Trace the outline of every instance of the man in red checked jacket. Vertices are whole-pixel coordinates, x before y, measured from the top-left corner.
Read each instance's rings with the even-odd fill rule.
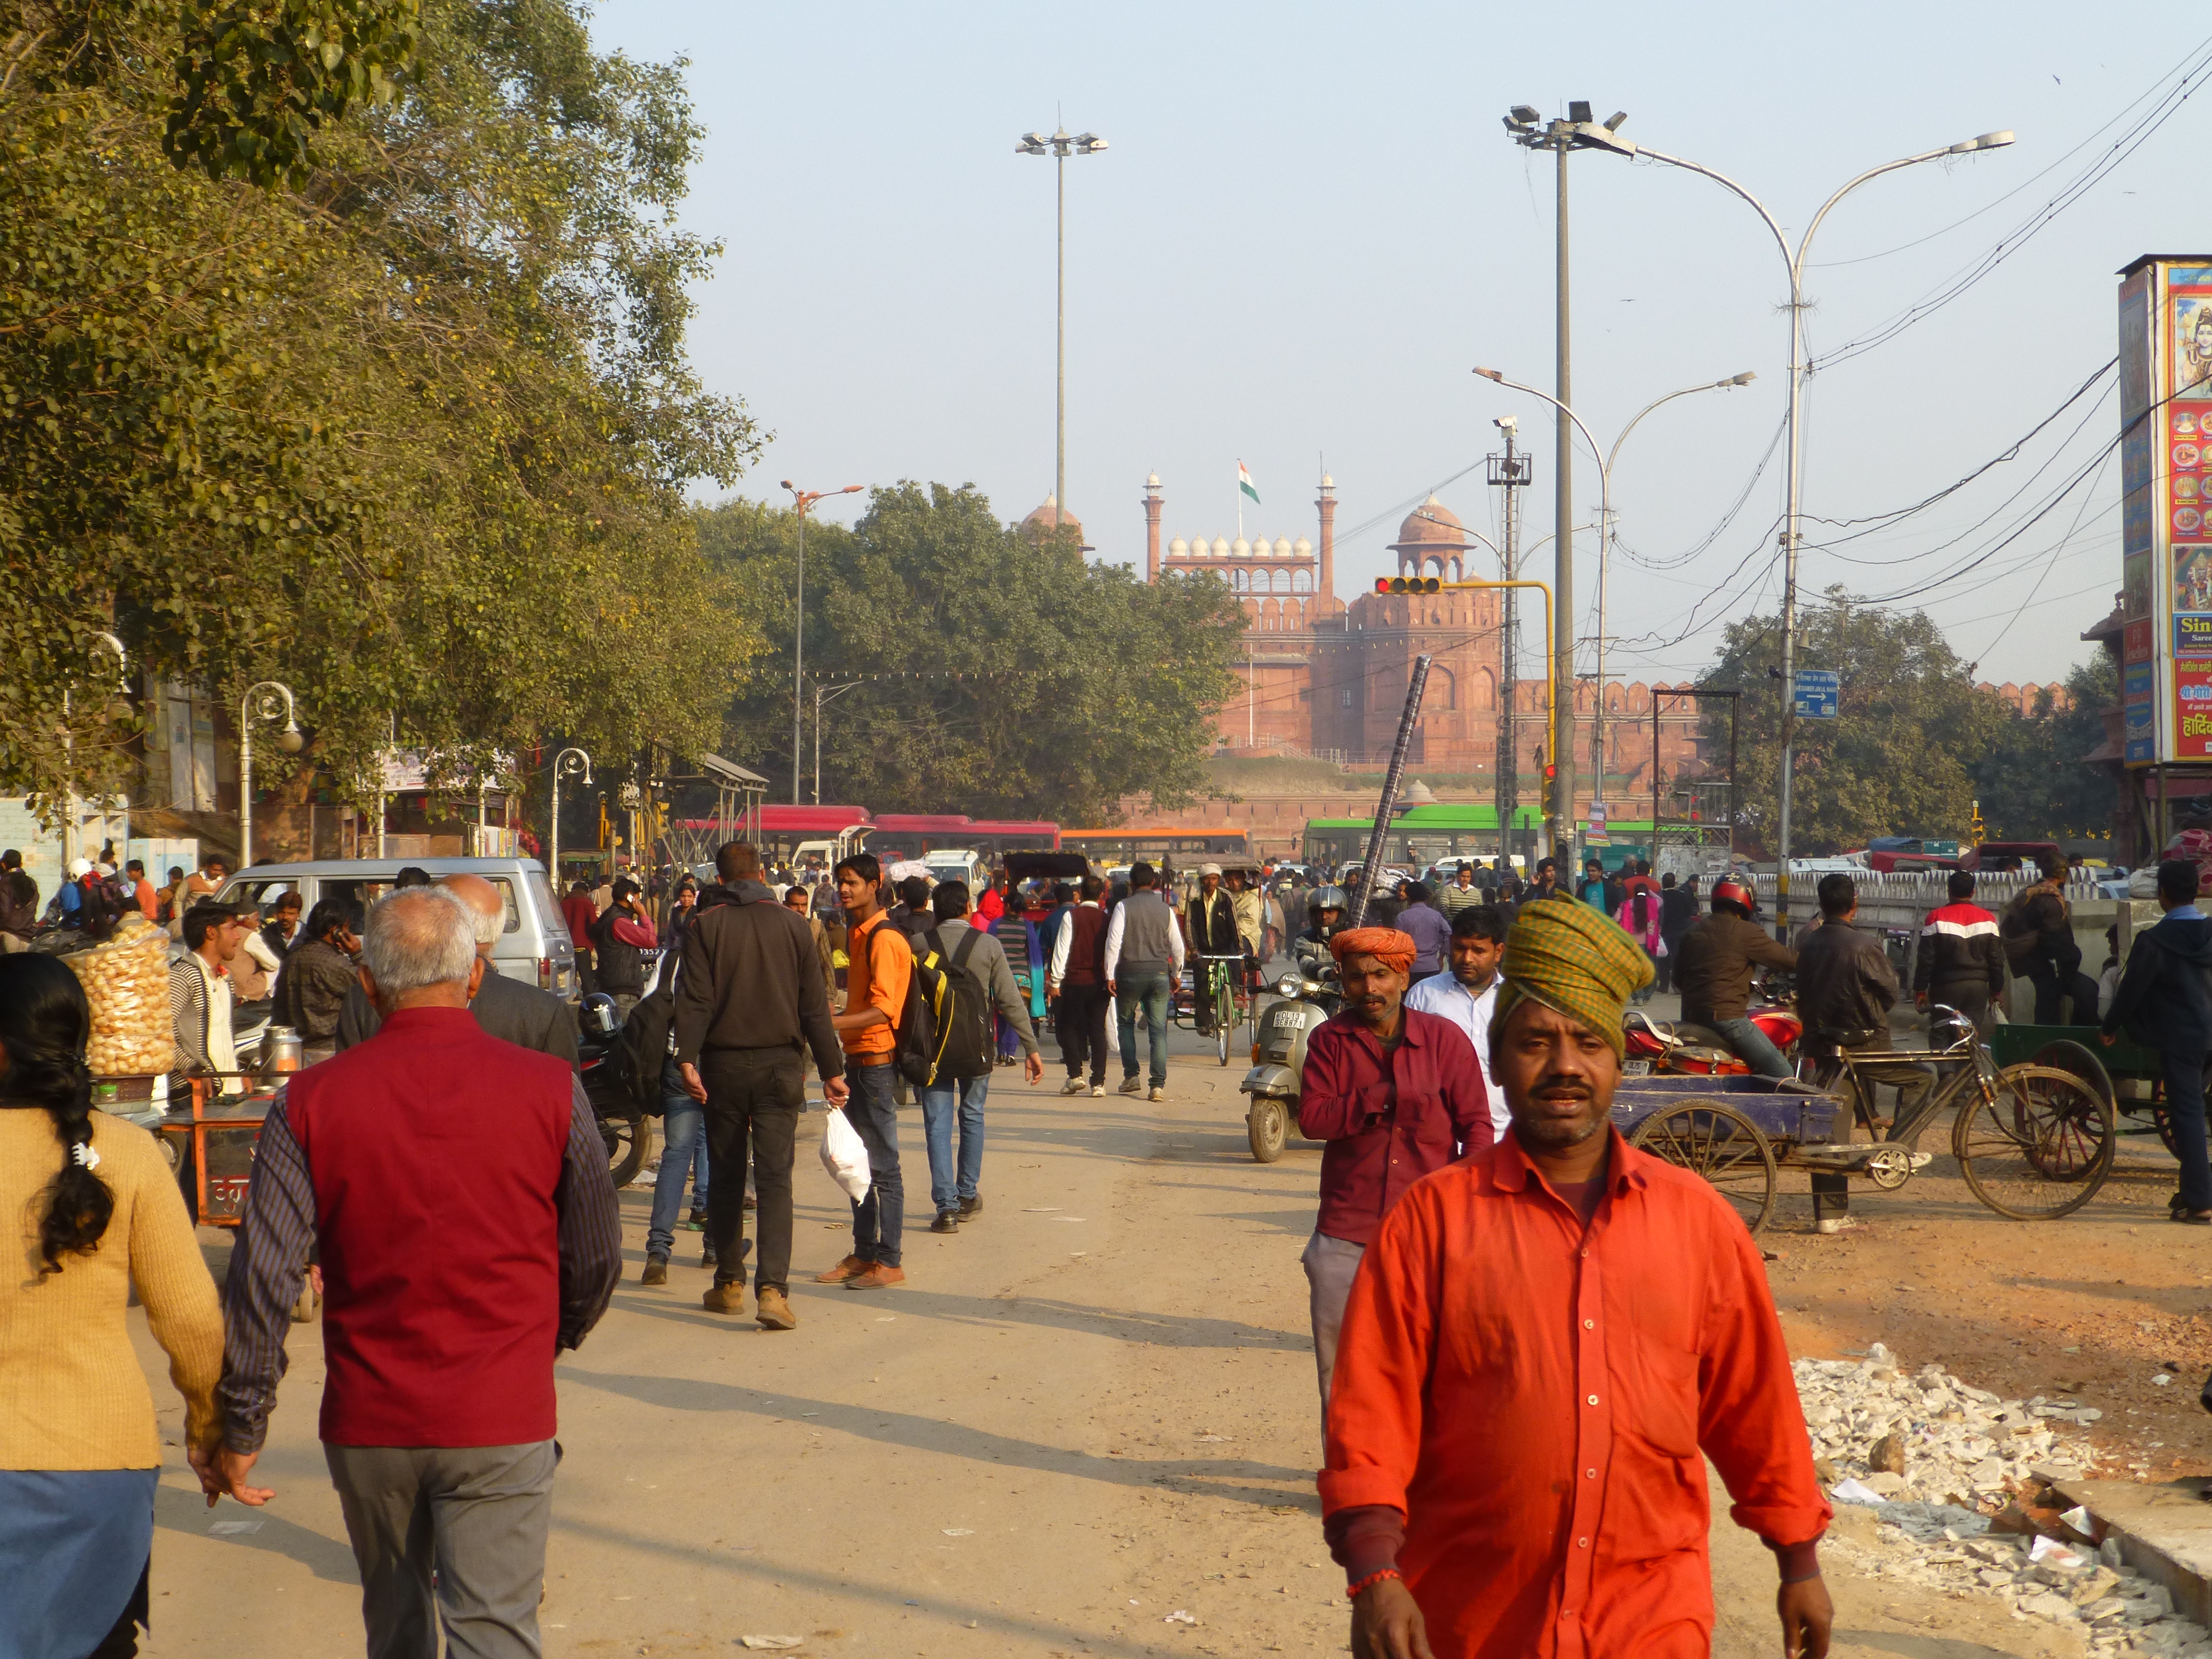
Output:
[[[1483,1074],[1468,1038],[1454,1022],[1402,1006],[1418,946],[1411,936],[1391,928],[1369,927],[1338,933],[1330,941],[1346,996],[1341,1010],[1311,1034],[1302,1075],[1298,1118],[1302,1134],[1325,1141],[1316,1228],[1301,1259],[1310,1285],[1310,1308],[1325,1425],[1343,1309],[1362,1257],[1384,1215],[1413,1182],[1468,1150],[1487,1149],[1495,1136]]]
[[[1589,907],[1545,899],[1525,907],[1509,939],[1490,1048],[1513,1121],[1499,1144],[1418,1183],[1377,1229],[1345,1313],[1321,1486],[1326,1537],[1351,1583],[1353,1654],[1396,1659],[1708,1659],[1713,1624],[1705,1460],[1727,1482],[1733,1518],[1774,1551],[1781,1582],[1777,1604],[1787,1659],[1822,1659],[1833,1614],[1820,1572],[1817,1544],[1830,1519],[1759,1249],[1728,1203],[1698,1176],[1630,1147],[1608,1120],[1621,1062],[1624,1000],[1653,976],[1652,965],[1625,933]]]

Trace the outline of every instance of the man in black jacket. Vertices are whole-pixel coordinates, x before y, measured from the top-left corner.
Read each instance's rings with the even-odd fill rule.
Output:
[[[436,884],[449,888],[469,908],[474,919],[477,954],[486,963],[480,984],[468,1006],[489,1036],[562,1060],[573,1069],[579,1068],[578,1029],[574,1013],[560,996],[499,974],[490,957],[504,924],[504,905],[497,889],[482,876],[455,873]],[[382,1023],[375,1006],[357,980],[349,991],[337,1025],[335,1049],[348,1049],[375,1035]]]
[[[2157,895],[2164,918],[2134,939],[2112,1006],[2101,1023],[2100,1041],[2111,1046],[2123,1030],[2132,1041],[2159,1051],[2164,1062],[2164,1103],[2180,1164],[2179,1190],[2170,1200],[2170,1219],[2191,1224],[2212,1225],[2212,1161],[2208,1161],[2203,1070],[2208,1053],[2212,1053],[2212,922],[2197,906],[2200,866],[2192,860],[2168,860],[2159,866]]]
[[[623,877],[614,883],[611,906],[593,924],[591,937],[599,989],[613,997],[619,1010],[625,1018],[643,993],[647,975],[644,951],[658,946],[657,934],[640,901],[641,890],[636,882]]]
[[[848,1096],[842,1046],[834,1025],[813,939],[805,920],[781,904],[761,881],[757,853],[750,844],[734,841],[718,850],[715,865],[720,884],[702,892],[678,965],[672,1026],[676,1062],[686,1091],[704,1104],[709,1159],[708,1233],[717,1266],[702,1304],[711,1312],[742,1313],[745,1291],[742,1231],[748,1150],[757,1189],[759,1240],[757,1321],[767,1330],[795,1328],[787,1295],[792,1236],[792,1188],[798,1118],[805,1108],[805,1060],[811,1049],[830,1105],[841,1105]]]
[[[1956,871],[1948,878],[1948,903],[1927,915],[1919,940],[1915,975],[1916,997],[1923,1006],[1941,1004],[1971,1018],[1986,1040],[1994,1025],[1990,1009],[2002,999],[2006,981],[2006,951],[1996,916],[1972,902],[1977,882],[1972,872]]]

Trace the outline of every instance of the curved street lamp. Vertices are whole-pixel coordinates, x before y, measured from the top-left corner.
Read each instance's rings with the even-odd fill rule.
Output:
[[[1746,187],[1714,168],[1618,137],[1619,118],[1602,130],[1603,138],[1584,133],[1587,147],[1607,149],[1632,159],[1639,156],[1705,176],[1736,195],[1757,212],[1774,238],[1785,265],[1790,288],[1790,338],[1785,517],[1783,534],[1785,570],[1782,630],[1784,696],[1778,805],[1777,934],[1785,941],[1789,935],[1794,742],[1795,607],[1801,538],[1802,390],[1807,374],[1804,349],[1802,275],[1810,243],[1829,212],[1849,193],[1873,179],[1914,165],[2008,147],[2015,141],[2012,131],[1996,131],[1881,164],[1859,173],[1830,195],[1812,217],[1794,251],[1774,215]]]
[[[580,747],[570,746],[557,753],[553,763],[550,782],[551,813],[549,864],[556,898],[560,897],[560,873],[558,861],[559,837],[559,787],[562,775],[577,776],[588,787],[594,782],[588,754]]]
[[[241,872],[252,864],[252,721],[257,718],[265,723],[283,715],[286,725],[276,740],[278,749],[289,756],[300,753],[306,741],[298,726],[293,691],[283,683],[269,679],[251,686],[241,699],[239,727],[240,788],[240,868]]]

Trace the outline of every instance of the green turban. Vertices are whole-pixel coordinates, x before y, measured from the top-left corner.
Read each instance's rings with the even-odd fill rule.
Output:
[[[1502,963],[1502,981],[1492,1030],[1499,1029],[1512,1009],[1523,1000],[1535,1001],[1578,1022],[1607,1041],[1617,1054],[1625,1057],[1624,1017],[1628,996],[1653,981],[1656,972],[1650,958],[1625,931],[1595,908],[1571,900],[1548,897],[1522,905],[1509,932]]]

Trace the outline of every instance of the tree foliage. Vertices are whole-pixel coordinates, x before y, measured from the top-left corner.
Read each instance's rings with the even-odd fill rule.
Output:
[[[1984,749],[2002,708],[1992,696],[1978,691],[1935,623],[1921,612],[1902,615],[1857,604],[1840,588],[1832,588],[1817,602],[1800,609],[1797,664],[1840,672],[1841,718],[1796,723],[1792,817],[1792,855],[1840,851],[1882,835],[1965,836],[1976,790],[1969,761]],[[1771,854],[1778,832],[1782,690],[1779,617],[1749,617],[1727,628],[1718,660],[1704,684],[1743,690],[1738,791],[1746,831]],[[1725,748],[1726,715],[1708,711],[1705,734]]]
[[[1968,759],[1988,836],[2002,840],[2053,840],[2106,833],[2116,805],[2116,787],[2109,771],[2083,763],[2083,757],[2106,741],[2102,711],[2118,701],[2118,671],[2110,654],[2101,651],[2068,674],[2066,706],[2061,709],[2047,690],[2039,691],[2033,713],[2024,714],[2003,708],[1994,721],[1984,749]]]
[[[683,489],[695,479],[734,480],[761,441],[742,408],[702,394],[683,353],[689,296],[716,250],[672,225],[699,137],[674,66],[592,52],[579,6],[564,0],[423,0],[420,11],[384,0],[66,5],[0,0],[0,787],[52,800],[68,782],[86,794],[124,781],[112,659],[92,648],[99,629],[120,633],[137,671],[205,683],[227,698],[265,677],[293,685],[319,761],[356,798],[392,738],[460,767],[561,732],[602,756],[708,745],[757,647],[722,571],[702,558]],[[180,62],[211,76],[191,118],[208,144],[174,138]],[[386,51],[415,32],[404,79]]]
[[[873,491],[868,510],[852,529],[811,522],[806,526],[803,793],[811,799],[816,688],[823,690],[821,798],[884,811],[964,811],[979,817],[1045,817],[1072,823],[1109,821],[1121,796],[1147,792],[1164,805],[1181,805],[1204,787],[1215,713],[1232,693],[1243,617],[1234,598],[1218,580],[1171,578],[1149,586],[1125,567],[1085,562],[1072,535],[1036,538],[1000,523],[975,488],[907,483]],[[770,799],[785,799],[792,769],[793,641],[798,569],[797,521],[789,512],[740,501],[702,514],[702,539],[711,557],[750,593],[777,659],[732,708],[726,754],[745,757],[775,781]]]

